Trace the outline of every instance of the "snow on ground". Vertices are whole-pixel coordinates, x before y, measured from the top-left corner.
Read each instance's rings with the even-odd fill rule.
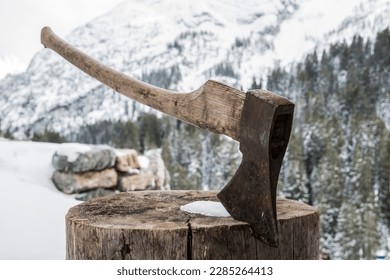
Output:
[[[72,197],[60,193],[55,187],[50,178],[53,171],[51,164],[51,158],[58,146],[57,144],[5,140],[0,138],[0,230],[0,259],[65,259],[65,216],[69,208],[79,203]]]

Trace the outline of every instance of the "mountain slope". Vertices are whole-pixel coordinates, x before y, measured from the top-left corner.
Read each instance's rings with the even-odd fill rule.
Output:
[[[316,6],[307,0],[271,1],[246,1],[244,6],[241,1],[226,0],[210,3],[206,1],[160,1],[150,0],[141,2],[130,0],[124,2],[105,15],[73,31],[66,39],[74,45],[109,66],[149,83],[180,91],[189,91],[198,87],[210,77],[239,88],[248,89],[252,82],[252,78],[260,73],[265,77],[267,69],[276,62],[286,64],[303,55],[304,51],[316,46],[323,46],[328,42],[355,31],[356,22],[365,27],[361,29],[371,34],[372,26],[367,22],[373,22],[375,27],[390,23],[386,16],[390,0],[369,1],[343,1],[345,8],[327,25],[338,1],[316,1]],[[116,94],[76,69],[50,50],[43,50],[35,56],[26,72],[15,76],[9,76],[0,82],[0,110],[1,130],[11,132],[16,138],[25,138],[48,129],[68,135],[83,125],[106,119],[114,120],[135,119],[146,108]],[[320,28],[301,30],[302,25]],[[361,9],[365,4],[370,9]],[[294,29],[294,23],[299,25]]]

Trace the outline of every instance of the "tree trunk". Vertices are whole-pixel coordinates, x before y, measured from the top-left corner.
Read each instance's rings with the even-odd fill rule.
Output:
[[[211,217],[198,214],[190,214],[180,210],[180,206],[196,201],[203,200],[217,201],[216,192],[182,191],[145,191],[140,192],[124,193],[93,199],[78,205],[70,209],[66,217],[67,245],[67,259],[128,259],[132,260],[143,259],[317,259],[319,254],[319,212],[310,206],[295,201],[279,198],[277,200],[278,226],[280,243],[278,248],[271,247],[255,239],[251,234],[249,226],[245,223],[237,221],[230,217]]]

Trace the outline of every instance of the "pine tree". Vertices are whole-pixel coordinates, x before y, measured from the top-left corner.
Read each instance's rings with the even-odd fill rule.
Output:
[[[334,116],[331,122],[328,123],[327,132],[324,136],[326,138],[325,142],[324,155],[320,160],[318,167],[318,175],[313,185],[316,201],[315,205],[319,206],[321,223],[321,239],[320,241],[322,250],[332,256],[334,255],[333,250],[338,222],[339,210],[341,207],[343,200],[344,177],[342,160],[340,154],[343,144],[340,124]]]
[[[376,121],[375,131],[372,136],[376,139],[377,143],[373,148],[374,167],[375,172],[374,175],[374,184],[376,188],[377,195],[377,199],[379,204],[380,212],[380,217],[383,223],[390,229],[390,177],[389,179],[390,171],[390,133],[386,128],[382,120],[378,119]]]
[[[359,179],[359,189],[361,192],[361,202],[359,211],[360,211],[362,222],[361,221],[362,229],[362,238],[361,242],[362,252],[362,258],[367,259],[373,259],[378,248],[380,244],[379,223],[379,211],[377,202],[375,201],[374,184],[373,170],[372,169],[374,163],[371,155],[371,151],[367,151],[363,159],[362,165],[361,176]]]
[[[375,200],[374,173],[373,172],[374,161],[372,156],[373,152],[371,148],[371,141],[364,142],[359,139],[368,139],[370,134],[369,130],[361,129],[358,131],[353,127],[357,124],[352,123],[352,127],[356,140],[353,144],[353,150],[351,162],[351,169],[348,173],[350,179],[346,187],[344,201],[348,200],[351,204],[355,205],[356,209],[354,213],[350,213],[352,219],[356,222],[358,229],[351,232],[345,232],[349,237],[355,241],[355,249],[358,248],[358,254],[354,253],[352,258],[367,259],[372,259],[376,251],[380,244],[379,223],[379,210],[377,202]],[[359,122],[360,126],[363,123]],[[338,230],[344,230],[342,228]]]
[[[255,77],[252,78],[252,83],[250,89],[259,89],[259,85],[258,85]]]
[[[307,188],[308,181],[307,176],[304,159],[303,150],[302,144],[303,144],[302,138],[297,134],[291,134],[288,150],[285,156],[285,161],[289,164],[284,167],[280,178],[282,178],[282,195],[290,199],[299,200],[304,202],[308,202],[310,194]]]
[[[163,157],[166,163],[171,176],[171,189],[200,189],[202,176],[201,171],[201,143],[200,130],[192,126],[170,117],[166,126],[168,131],[163,149]]]
[[[230,180],[238,168],[241,161],[241,155],[239,152],[239,147],[238,142],[232,140],[220,135],[212,134],[212,146],[214,150],[211,166],[211,170],[209,170],[211,178],[210,179],[210,189],[219,190],[227,184]]]
[[[55,132],[45,129],[45,131],[44,132],[40,134],[38,133],[34,133],[31,139],[32,141],[41,142],[61,143],[63,143],[67,142],[65,137],[64,137],[57,132]],[[1,130],[0,132],[0,137],[1,135]]]
[[[215,156],[215,152],[214,148],[215,148],[212,144],[211,138],[214,136],[204,131],[202,132],[201,147],[201,186],[202,190],[210,190],[211,184],[211,172],[212,164],[213,164],[212,160]]]
[[[160,148],[162,145],[162,141],[164,132],[162,128],[162,121],[158,119],[156,115],[144,113],[140,115],[137,121],[139,129],[139,137],[140,149],[141,153],[147,150],[155,148]]]
[[[348,202],[344,202],[340,209],[337,231],[335,238],[334,254],[333,257],[337,259],[343,259],[354,260],[361,259],[362,255],[360,244],[358,242],[361,235],[361,222],[357,214],[358,210],[358,206],[352,203]]]
[[[326,51],[324,50],[321,58],[319,76],[319,90],[323,95],[324,102],[324,106],[326,111],[330,108],[329,107],[328,105],[332,95],[336,92],[335,85],[335,77],[333,72],[334,70],[333,64],[332,64],[330,59]]]
[[[390,45],[389,41],[390,35],[390,29],[388,28],[387,28],[381,32],[378,33],[375,41],[374,48],[374,52],[373,57],[376,63],[377,67],[379,71],[382,71],[389,68],[389,61]]]
[[[276,93],[282,93],[287,92],[288,84],[288,78],[287,80],[288,75],[285,69],[278,66],[273,70],[272,70],[268,77],[267,82],[267,89]]]

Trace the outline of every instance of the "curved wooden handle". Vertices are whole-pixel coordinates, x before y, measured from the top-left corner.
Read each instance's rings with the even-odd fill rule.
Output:
[[[94,78],[118,92],[145,105],[146,105],[193,125],[217,133],[224,134],[231,137],[236,140],[239,140],[241,114],[245,98],[245,93],[215,81],[209,80],[198,89],[190,93],[183,93],[175,92],[156,87],[130,77],[111,68],[106,66],[72,46],[60,38],[52,31],[50,27],[44,27],[41,32],[41,43],[47,48],[49,48],[56,52],[72,64]]]

